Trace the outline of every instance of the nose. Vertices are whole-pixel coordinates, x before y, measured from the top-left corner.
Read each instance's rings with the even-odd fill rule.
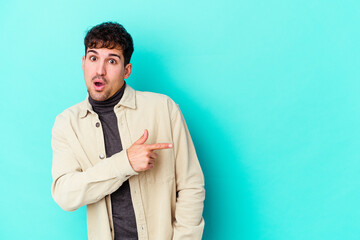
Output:
[[[96,70],[98,75],[102,76],[106,75],[106,66],[104,61],[98,61],[97,68]]]

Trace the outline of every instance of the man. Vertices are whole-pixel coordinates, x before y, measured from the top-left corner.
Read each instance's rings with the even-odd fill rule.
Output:
[[[53,159],[52,174],[53,178],[52,191],[53,198],[64,210],[71,211],[87,204],[88,238],[101,240],[114,239],[152,239],[156,240],[169,239],[201,239],[204,225],[202,216],[204,196],[204,179],[187,126],[178,106],[168,96],[147,92],[134,91],[124,80],[130,76],[132,69],[130,61],[133,50],[133,42],[131,36],[120,24],[108,22],[96,26],[89,30],[85,38],[85,55],[82,60],[82,65],[88,96],[84,101],[67,109],[56,118],[52,134]]]

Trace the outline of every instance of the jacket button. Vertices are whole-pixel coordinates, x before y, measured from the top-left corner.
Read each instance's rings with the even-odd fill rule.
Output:
[[[100,127],[100,123],[98,121],[95,125],[97,128]]]
[[[105,157],[105,155],[104,154],[100,154],[99,157],[100,159],[104,159]]]

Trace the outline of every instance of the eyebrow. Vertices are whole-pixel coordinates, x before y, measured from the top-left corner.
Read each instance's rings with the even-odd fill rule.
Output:
[[[121,57],[119,55],[115,54],[109,54],[109,56],[113,56],[118,57],[121,61]]]
[[[93,52],[94,53],[98,55],[98,52],[94,50],[88,50],[87,53]]]
[[[118,57],[121,61],[121,59],[120,55],[111,53],[107,56],[111,56]],[[87,53],[93,52],[94,53],[98,55],[99,55],[97,51],[93,50],[88,50]]]

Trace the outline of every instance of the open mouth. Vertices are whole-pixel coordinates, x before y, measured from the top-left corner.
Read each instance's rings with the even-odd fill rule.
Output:
[[[102,91],[105,87],[105,83],[101,80],[95,80],[94,83],[94,87],[96,91]]]

